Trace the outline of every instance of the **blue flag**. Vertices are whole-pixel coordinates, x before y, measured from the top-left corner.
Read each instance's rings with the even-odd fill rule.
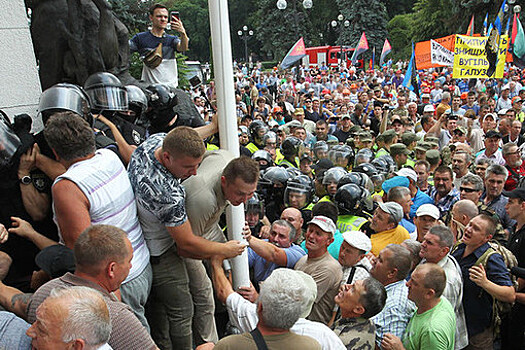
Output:
[[[502,33],[502,23],[504,16],[504,9],[506,2],[506,0],[504,0],[501,6],[497,16],[494,22],[494,27],[498,30],[498,34],[501,35]]]
[[[414,68],[415,62],[415,57],[414,44],[412,41],[412,53],[411,58],[408,65],[402,85],[412,91],[415,91],[416,86],[414,86],[414,80],[412,76],[415,72],[415,66]]]
[[[484,20],[483,25],[483,36],[486,36],[487,34],[488,18],[488,13],[487,13]]]

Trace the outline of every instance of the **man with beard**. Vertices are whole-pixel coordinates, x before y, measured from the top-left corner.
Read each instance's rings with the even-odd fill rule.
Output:
[[[296,229],[287,221],[282,219],[273,222],[271,226],[268,240],[262,240],[251,235],[249,231],[245,231],[245,237],[249,244],[248,255],[249,265],[254,271],[254,282],[258,284],[266,279],[276,268],[281,267],[293,268],[299,259],[307,253],[299,246],[293,243],[296,235]]]
[[[514,143],[509,142],[503,146],[502,153],[505,160],[505,167],[508,171],[508,176],[504,186],[505,191],[511,191],[518,187],[519,182],[525,174],[525,164],[522,160],[518,147],[519,146]]]

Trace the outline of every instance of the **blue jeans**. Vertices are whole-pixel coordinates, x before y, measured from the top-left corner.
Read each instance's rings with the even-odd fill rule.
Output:
[[[176,247],[173,245],[166,252],[159,256],[150,258],[153,274],[153,281],[150,295],[146,309],[146,315],[151,328],[151,336],[159,348],[163,350],[168,350],[175,349],[179,350],[192,349],[192,329],[193,303],[189,288],[189,280],[184,261],[178,256]]]

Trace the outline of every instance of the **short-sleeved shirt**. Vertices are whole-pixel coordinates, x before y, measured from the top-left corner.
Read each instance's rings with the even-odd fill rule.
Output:
[[[128,168],[128,174],[135,194],[140,222],[146,242],[152,256],[160,256],[175,243],[166,228],[179,226],[186,222],[187,218],[185,207],[185,191],[179,180],[166,169],[156,158],[154,152],[161,146],[166,134],[160,132],[150,137],[133,152]]]
[[[468,332],[470,338],[484,331],[491,325],[493,297],[483,289],[470,280],[469,275],[469,270],[490,246],[488,243],[483,244],[472,253],[465,257],[463,255],[466,245],[462,242],[452,254],[460,265],[463,281],[463,303]],[[501,286],[512,286],[512,282],[507,268],[501,255],[497,253],[490,255],[485,268],[487,277],[491,282]]]
[[[257,305],[248,301],[237,293],[231,293],[226,300],[226,306],[230,319],[234,326],[242,332],[249,332],[256,328],[258,321],[257,310]],[[330,328],[323,324],[318,322],[314,322],[300,317],[290,330],[292,332],[299,335],[309,336],[319,342],[323,350],[344,350],[345,348],[340,340]]]
[[[91,288],[101,293],[108,306],[112,328],[109,342],[109,345],[116,349],[134,349],[138,350],[147,349],[156,349],[156,346],[148,332],[140,322],[128,305],[120,302],[114,294],[110,293],[99,285],[95,283],[70,273],[66,273],[64,276],[51,280],[39,288],[33,295],[27,307],[27,318],[30,323],[34,323],[36,319],[36,310],[50,294],[53,289],[58,288],[66,288],[76,286],[83,286]]]
[[[460,193],[457,188],[453,188],[446,196],[442,197],[438,200],[436,200],[437,192],[436,186],[431,191],[430,197],[434,200],[434,204],[440,211],[440,217],[443,218],[447,212],[451,210],[453,205],[460,200]]]
[[[26,322],[12,313],[4,311],[0,311],[0,349],[8,349],[27,350],[31,349],[31,338],[25,334],[30,325]]]
[[[221,184],[221,176],[223,171],[226,166],[234,157],[232,154],[224,150],[206,152],[195,176],[190,177],[182,183],[186,193],[185,202],[186,211],[194,234],[209,240],[220,242],[225,242],[226,240],[222,231],[218,223],[221,215],[228,204],[229,203],[224,196]]]
[[[378,256],[381,250],[385,248],[389,244],[400,244],[405,240],[410,238],[408,231],[400,225],[398,225],[393,229],[377,233],[371,235],[370,240],[371,238],[372,247],[371,252],[376,256]]]
[[[443,350],[454,350],[454,339],[456,323],[454,311],[447,299],[441,298],[438,304],[431,309],[420,314],[415,313],[411,319],[406,329],[403,339],[403,346],[408,350],[430,349]]]
[[[371,320],[363,318],[341,318],[334,323],[333,328],[335,334],[339,336],[345,346],[349,349],[375,349],[376,328],[374,324]]]
[[[298,335],[291,332],[287,333],[262,336],[264,337],[268,350],[288,350],[297,349],[312,350],[321,349],[320,344],[314,339],[310,337]],[[214,347],[215,350],[257,350],[258,348],[250,333],[243,333],[245,334],[231,335],[220,340]]]
[[[165,34],[161,37],[157,37],[148,31],[139,33],[132,37],[129,42],[131,52],[139,52],[140,56],[143,57],[151,50],[155,49],[162,42],[162,61],[158,67],[151,69],[144,64],[141,79],[151,83],[161,83],[176,88],[178,85],[178,77],[176,57],[176,50],[180,40],[177,36]]]
[[[302,257],[295,265],[295,270],[302,271],[311,276],[316,283],[318,292],[311,312],[307,319],[320,322],[327,324],[330,321],[335,303],[334,299],[339,289],[342,278],[342,268],[338,261],[333,258],[327,251],[325,254],[318,258],[309,258],[308,255]]]
[[[254,276],[254,280],[258,283],[265,280],[279,265],[272,262],[269,262],[260,256],[256,253],[250,248],[248,248],[248,259],[250,268],[253,268]],[[307,254],[299,245],[293,244],[288,248],[282,248],[286,255],[287,259],[287,263],[285,267],[293,269],[300,258]]]
[[[387,298],[384,308],[380,313],[371,318],[376,326],[376,343],[380,344],[385,333],[391,333],[400,338],[402,337],[408,323],[416,308],[415,304],[408,299],[408,288],[405,280],[400,280],[400,281],[392,283],[386,286]]]

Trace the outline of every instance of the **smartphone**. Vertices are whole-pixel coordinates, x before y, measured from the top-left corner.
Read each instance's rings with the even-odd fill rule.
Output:
[[[176,19],[180,20],[180,13],[177,11],[170,11],[170,21],[173,21],[173,18],[178,18]]]
[[[193,88],[196,88],[201,85],[201,81],[199,77],[197,76],[195,76],[190,79],[189,80],[190,83]]]

